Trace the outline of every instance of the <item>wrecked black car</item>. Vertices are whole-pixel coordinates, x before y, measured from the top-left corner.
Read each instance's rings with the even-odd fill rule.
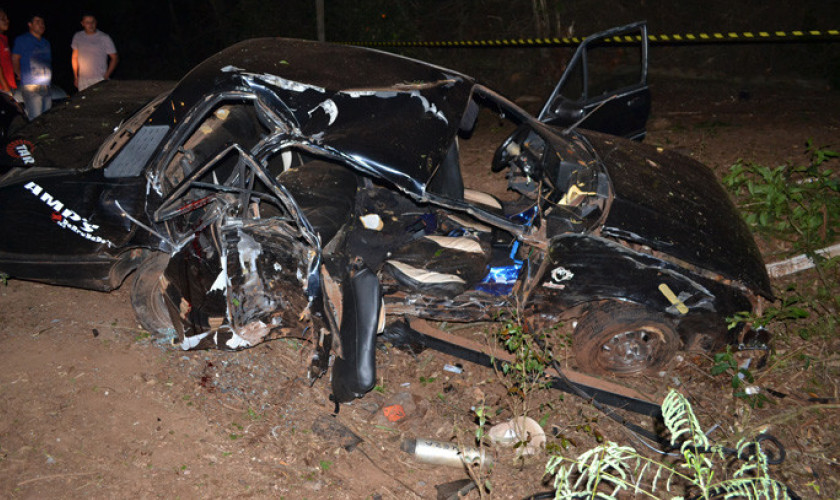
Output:
[[[615,136],[642,137],[649,107],[644,24],[620,29],[641,34],[639,48],[619,47],[635,61],[608,93],[588,66],[615,31],[587,38],[538,118],[468,76],[438,66],[369,49],[289,39],[259,39],[239,43],[201,63],[173,87],[140,83],[126,92],[126,82],[107,82],[83,102],[77,99],[22,128],[5,149],[5,173],[0,179],[0,272],[14,278],[107,291],[118,287],[133,273],[131,300],[141,325],[160,336],[170,335],[182,349],[243,349],[280,336],[306,338],[315,346],[310,374],[317,377],[330,369],[334,399],[347,402],[366,393],[375,385],[375,338],[389,323],[415,319],[455,322],[493,321],[517,313],[540,326],[575,319],[573,348],[579,370],[597,373],[632,373],[662,369],[678,349],[738,341],[739,329],[727,329],[725,317],[759,307],[759,297],[773,297],[768,278],[752,236],[710,170],[687,157]],[[510,131],[482,168],[482,175],[506,181],[508,192],[490,194],[473,189],[476,178],[463,175],[462,144],[474,137],[478,122]],[[90,138],[110,131],[103,143]],[[160,93],[134,113],[140,103]]]

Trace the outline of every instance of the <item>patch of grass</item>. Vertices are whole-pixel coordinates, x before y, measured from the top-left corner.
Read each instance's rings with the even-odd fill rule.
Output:
[[[784,165],[769,167],[750,162],[738,161],[722,181],[740,201],[740,207],[748,224],[760,233],[766,234],[774,238],[792,243],[794,250],[812,254],[821,247],[836,241],[840,230],[840,180],[829,163],[838,157],[838,153],[823,147],[817,147],[809,140],[807,146],[808,162],[802,165]]]
[[[139,331],[135,334],[134,338],[134,342],[145,342],[150,340],[151,339],[151,335],[149,332],[145,331]]]

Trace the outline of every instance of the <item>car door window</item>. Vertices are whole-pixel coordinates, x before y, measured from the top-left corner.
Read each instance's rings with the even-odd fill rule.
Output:
[[[542,122],[561,127],[575,126],[640,140],[645,135],[645,126],[650,110],[650,97],[647,85],[647,32],[645,23],[636,23],[589,36],[578,49],[538,117]]]
[[[620,46],[613,42],[608,43],[603,40],[598,40],[587,48],[585,61],[588,75],[586,93],[586,98],[591,99],[606,95],[618,90],[643,84],[644,80],[641,45]]]

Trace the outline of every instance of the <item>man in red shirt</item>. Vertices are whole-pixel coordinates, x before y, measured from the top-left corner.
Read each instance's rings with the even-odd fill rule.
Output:
[[[6,12],[0,9],[0,88],[3,92],[12,93],[17,87],[15,80],[15,75],[12,62],[11,52],[6,34],[10,23]]]

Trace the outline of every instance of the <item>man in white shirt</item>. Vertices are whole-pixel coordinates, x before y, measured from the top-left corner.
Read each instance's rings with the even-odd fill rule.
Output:
[[[84,30],[76,33],[73,37],[71,45],[72,49],[72,65],[74,76],[74,84],[80,91],[102,80],[109,79],[118,62],[118,54],[110,36],[98,30],[96,18],[90,14],[84,14],[81,21]]]

